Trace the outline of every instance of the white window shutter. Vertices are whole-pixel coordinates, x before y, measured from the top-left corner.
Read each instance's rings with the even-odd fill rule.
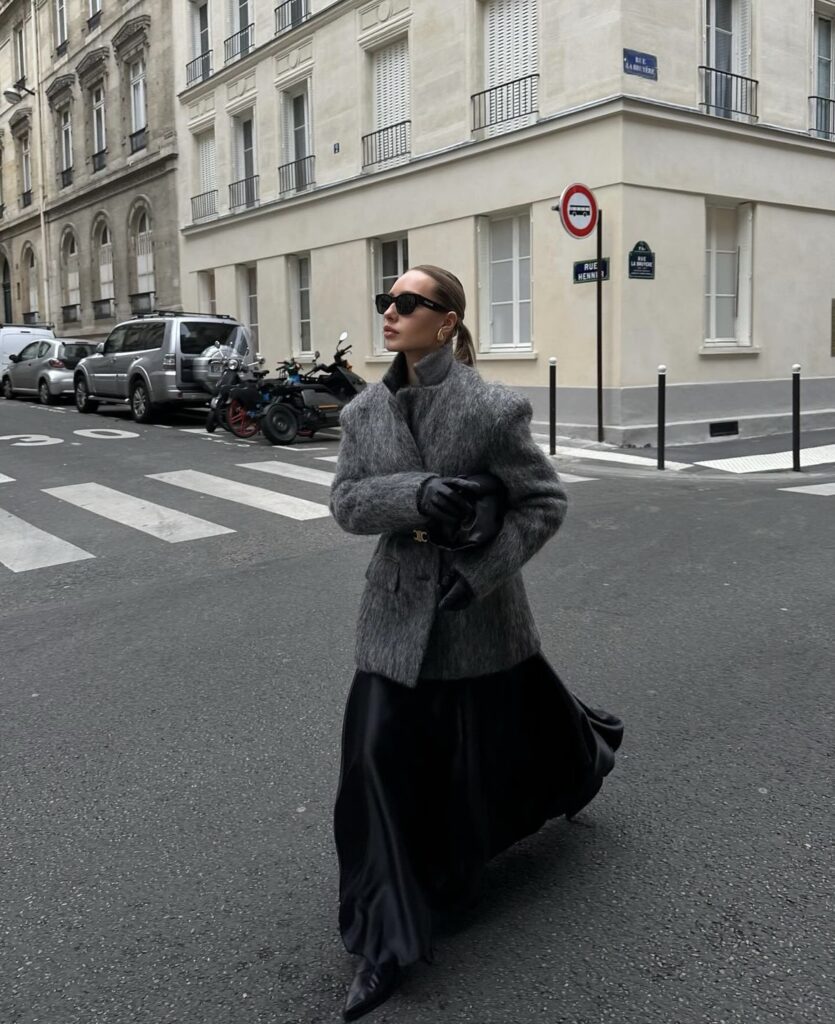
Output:
[[[199,153],[200,187],[201,194],[216,190],[216,173],[215,138],[213,133],[206,133],[199,137],[198,146]]]
[[[736,337],[738,345],[752,345],[752,289],[753,267],[753,203],[743,203],[738,206],[737,211],[738,280],[737,293]]]
[[[489,218],[482,216],[476,218],[477,271],[478,289],[478,347],[480,351],[489,351],[491,339],[490,268],[490,223]]]
[[[537,0],[490,0],[485,11],[485,48],[486,88],[491,88],[536,73],[537,69]]]
[[[408,40],[404,38],[374,53],[374,83],[375,129],[381,129],[410,119],[410,82]]]
[[[752,21],[751,0],[736,0],[734,7],[735,73],[747,77],[751,76]]]

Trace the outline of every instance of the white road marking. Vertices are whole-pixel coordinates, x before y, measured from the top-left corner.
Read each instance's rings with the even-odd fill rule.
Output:
[[[749,473],[788,469],[792,469],[793,461],[792,451],[779,452],[698,462],[697,465],[733,473]],[[808,467],[830,463],[835,463],[835,444],[800,449],[800,462],[802,467]]]
[[[309,452],[318,451],[329,450],[328,446],[301,447],[297,447],[290,445],[285,446],[281,446],[283,452],[294,454],[305,454]]]
[[[657,458],[633,455],[618,450],[608,451],[589,448],[580,448],[561,446],[557,445],[555,449],[556,455],[584,460],[603,461],[655,468],[657,464]],[[691,468],[691,464],[665,460],[666,470],[679,471]],[[549,443],[540,443],[539,447],[548,455],[550,451]]]
[[[236,531],[199,518],[152,503],[96,483],[87,483],[46,489],[45,493],[105,518],[137,530],[169,543],[176,543],[232,533]]]
[[[330,487],[334,478],[334,473],[303,466],[287,464],[276,461],[269,461],[256,463],[238,464],[239,467],[287,478],[318,484]]]
[[[0,562],[15,573],[64,564],[93,558],[93,555],[34,526],[0,508]]]
[[[835,496],[835,482],[825,483],[812,485],[783,488],[778,488],[782,491],[826,496]]]
[[[585,477],[563,472],[559,472],[559,477],[563,482],[574,483],[594,481],[596,478]]]
[[[317,457],[315,461],[324,461],[336,463],[338,460],[338,455],[331,455],[333,456]]]
[[[93,428],[89,429],[74,430],[75,435],[88,438],[109,440],[114,439],[133,438],[140,437],[139,433],[119,429],[105,428]]]
[[[180,432],[184,432],[198,434],[208,434],[204,427],[200,427],[198,428],[177,428]]]
[[[231,480],[192,470],[185,470],[149,475],[150,479],[159,480],[185,489],[230,501],[297,520],[309,520],[331,516],[328,507],[321,504]]]
[[[0,474],[0,483],[10,482],[14,482],[14,478],[12,478],[6,475],[2,474]]]
[[[592,481],[596,479],[563,472],[559,471],[559,476],[563,481],[572,483],[581,482]],[[325,457],[317,457],[317,461],[337,462],[339,456],[327,456]],[[265,470],[268,472],[275,472],[280,474],[278,470]],[[336,474],[328,474],[332,478]],[[254,466],[250,468],[256,468]]]

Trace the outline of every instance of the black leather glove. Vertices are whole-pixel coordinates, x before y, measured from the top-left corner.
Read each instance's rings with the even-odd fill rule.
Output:
[[[450,570],[441,580],[442,597],[438,605],[438,611],[457,611],[465,609],[474,601],[475,595],[466,580],[455,570]]]
[[[472,511],[472,504],[467,495],[476,496],[480,491],[479,485],[466,477],[434,477],[428,479],[422,484],[417,497],[417,505],[420,513],[430,518],[453,524],[465,519]]]

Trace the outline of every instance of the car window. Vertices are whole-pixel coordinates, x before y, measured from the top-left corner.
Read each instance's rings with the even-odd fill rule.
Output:
[[[19,358],[22,360],[31,359],[36,357],[37,352],[40,342],[33,342],[26,346],[19,354]]]
[[[181,352],[185,355],[198,355],[218,341],[222,345],[227,343],[238,327],[236,323],[205,322],[183,321],[180,328],[180,344]]]
[[[127,327],[117,327],[111,333],[105,343],[103,351],[105,355],[112,355],[122,351],[123,349],[127,332]]]
[[[147,351],[161,348],[164,340],[165,324],[160,322],[155,323],[137,324],[129,328],[128,340],[123,351],[137,352]]]
[[[38,349],[38,358],[44,358],[51,354],[52,346],[52,342],[41,342]]]
[[[72,359],[76,361],[94,354],[95,348],[95,344],[77,343],[64,343],[61,347],[61,353],[60,357],[63,359]]]

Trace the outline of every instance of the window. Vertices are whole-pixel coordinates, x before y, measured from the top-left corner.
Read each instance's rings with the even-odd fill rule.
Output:
[[[537,19],[537,0],[489,0],[484,11],[485,95],[479,98],[476,114],[476,127],[487,127],[489,136],[529,124],[530,116],[538,109],[536,82],[532,77],[537,73],[538,30]]]
[[[307,160],[311,155],[311,137],[309,87],[309,81],[305,82],[282,94],[283,165],[280,175],[279,187],[282,193],[306,188],[313,183],[313,173],[312,160]]]
[[[198,272],[198,285],[200,297],[200,309],[212,315],[216,314],[217,310],[215,274],[214,270]]]
[[[246,269],[247,297],[247,322],[250,328],[253,344],[257,351],[259,334],[258,317],[258,278],[256,266],[251,266]]]
[[[209,53],[210,48],[209,17],[208,3],[192,4],[192,48],[194,57]]]
[[[310,255],[300,255],[295,258],[294,307],[293,315],[295,321],[293,330],[294,350],[300,353],[312,353],[310,302]]]
[[[146,66],[144,58],[141,57],[130,66],[131,110],[132,132],[136,133],[147,126],[146,81]]]
[[[65,275],[64,305],[76,305],[80,304],[79,254],[75,235],[71,233],[66,236],[62,251]]]
[[[71,115],[69,109],[66,109],[61,112],[60,119],[61,149],[61,170],[66,171],[71,169],[73,165],[73,155],[72,132]]]
[[[135,245],[136,257],[137,293],[142,294],[155,293],[154,257],[151,230],[149,218],[146,212],[141,212],[137,218],[136,225]]]
[[[478,222],[480,314],[481,345],[483,350],[531,349],[532,345],[531,314],[531,237],[530,212],[525,212],[490,218],[480,218]]]
[[[705,345],[715,344],[747,346],[751,343],[753,209],[751,204],[746,203],[735,206],[707,206],[706,214],[705,287]]]
[[[101,153],[106,149],[106,122],[105,97],[103,85],[97,85],[92,92],[93,118],[93,155]]]
[[[27,72],[26,54],[24,28],[22,24],[17,26],[13,30],[14,60],[16,81],[18,82],[25,79]]]
[[[25,265],[27,269],[28,285],[28,312],[35,313],[38,311],[38,285],[36,260],[34,250],[30,248]]]
[[[734,76],[749,77],[751,72],[751,0],[706,0],[705,51],[706,78],[704,84],[705,93],[704,100],[708,112],[727,117],[738,115],[748,116],[756,113],[756,93],[752,84]]]
[[[233,341],[233,335],[238,328],[233,324],[221,323],[197,322],[181,322],[180,331],[180,349],[183,355],[199,355],[215,347],[216,342],[223,346]]]
[[[254,125],[252,111],[238,119],[237,130],[238,145],[237,150],[237,164],[238,176],[243,179],[252,178],[255,173],[255,158]]]
[[[99,295],[102,300],[113,299],[115,295],[114,288],[113,256],[112,243],[109,227],[103,223],[98,235],[98,263]]]
[[[216,148],[214,131],[210,131],[197,136],[199,179],[198,189],[201,194],[212,192],[216,189]]]
[[[408,40],[403,38],[375,52],[373,58],[374,133],[365,139],[364,165],[376,164],[406,157],[410,151],[410,81]]]
[[[833,70],[835,66],[833,47],[835,40],[833,36],[831,19],[819,16],[816,20],[816,51],[814,95],[812,99],[813,107],[813,129],[823,137],[833,137],[835,133],[835,83],[833,79]]]
[[[100,13],[102,9],[102,0],[89,0],[89,17],[91,18]]]
[[[230,208],[235,209],[242,207],[251,207],[257,205],[259,194],[259,184],[256,167],[255,135],[253,110],[236,117],[234,126],[235,144],[234,166],[237,180],[230,186]]]
[[[377,242],[376,249],[378,254],[376,271],[377,287],[376,292],[389,292],[396,279],[408,269],[408,236],[401,236],[396,238]]]
[[[56,44],[59,49],[67,42],[67,27],[66,0],[55,0],[55,18]]]
[[[32,188],[31,163],[31,139],[30,134],[27,130],[21,137],[21,164],[23,191],[25,193],[30,193]]]

